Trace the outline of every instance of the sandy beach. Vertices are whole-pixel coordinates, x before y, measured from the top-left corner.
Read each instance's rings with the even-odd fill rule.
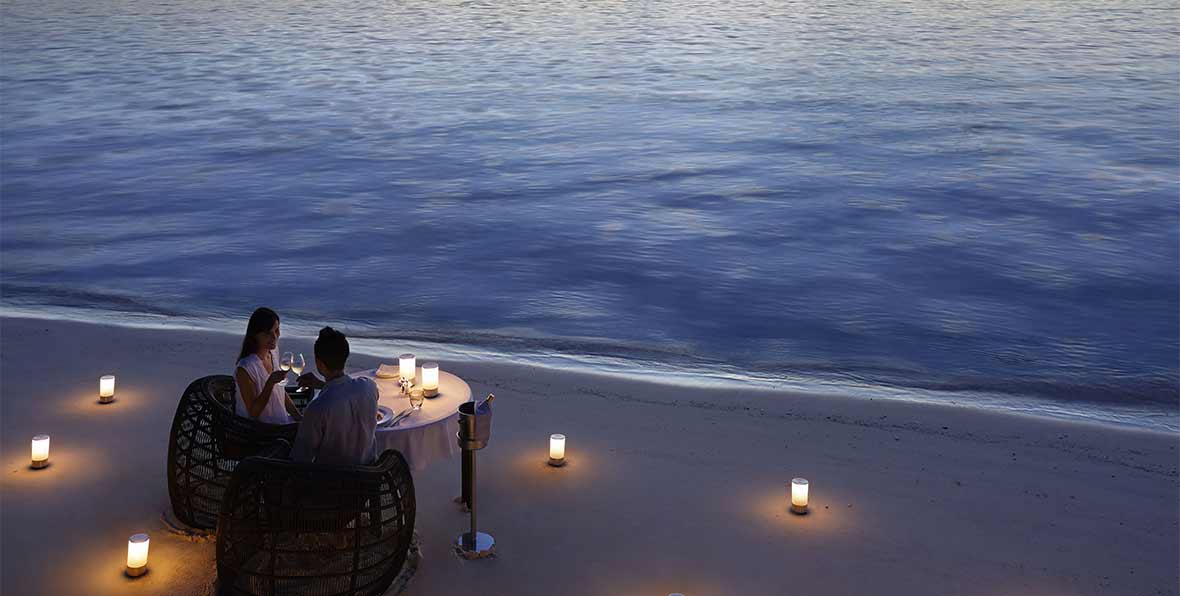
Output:
[[[675,591],[690,596],[805,594],[947,595],[1177,595],[1180,524],[1177,435],[1000,414],[965,408],[874,400],[681,387],[533,368],[443,361],[441,366],[467,380],[476,395],[497,394],[492,442],[479,456],[480,527],[497,538],[496,558],[464,562],[451,553],[451,543],[468,519],[452,502],[458,487],[459,461],[439,463],[416,476],[421,563],[405,594],[662,596]],[[169,508],[164,474],[169,427],[181,390],[199,375],[229,374],[240,337],[209,332],[120,328],[62,321],[4,318],[0,320],[0,396],[4,474],[0,494],[0,553],[3,593],[14,595],[67,594],[208,595],[215,577],[214,543],[170,533],[161,517]],[[121,575],[127,537],[140,531],[151,534],[150,573],[135,581]],[[788,484],[795,475],[811,480],[811,513],[803,517],[788,514]],[[51,467],[29,470],[29,439],[40,432],[52,435]],[[555,431],[568,435],[568,467],[547,467],[547,437]],[[118,401],[106,406],[96,404],[97,378],[108,373],[118,377]],[[282,348],[311,354],[310,339],[283,337]],[[350,369],[372,368],[383,359],[354,354]]]

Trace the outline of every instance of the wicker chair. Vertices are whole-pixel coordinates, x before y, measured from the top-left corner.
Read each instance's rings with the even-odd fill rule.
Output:
[[[293,441],[299,424],[279,425],[266,424],[236,415],[234,411],[236,388],[232,376],[216,375],[194,380],[184,392],[175,414],[170,435],[167,470],[169,494],[174,514],[178,520],[192,527],[203,529],[215,529],[224,491],[236,466],[243,458],[257,454],[277,440]]]
[[[254,457],[244,460],[235,471],[225,495],[217,532],[218,595],[224,596],[372,596],[382,594],[398,576],[406,560],[413,533],[416,509],[413,481],[405,458],[395,450],[386,450],[372,466],[344,466],[297,463],[273,457]]]
[[[316,392],[313,389],[305,387],[292,387],[285,388],[287,395],[298,410],[302,412],[314,397]]]

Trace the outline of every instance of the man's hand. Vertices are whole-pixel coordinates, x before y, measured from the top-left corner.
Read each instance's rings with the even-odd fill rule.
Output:
[[[324,386],[324,382],[318,378],[315,374],[309,372],[298,377],[297,384],[301,387],[308,387],[314,389],[320,389]]]

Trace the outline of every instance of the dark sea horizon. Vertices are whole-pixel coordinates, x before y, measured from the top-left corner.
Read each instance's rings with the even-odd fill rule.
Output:
[[[685,382],[717,382],[913,399],[1180,431],[1180,5],[1153,1],[596,2],[449,2],[21,0],[0,3],[0,313],[233,331],[257,305],[272,306],[301,334],[324,324],[340,326],[373,354],[411,344],[446,357],[496,359],[623,374],[651,371]]]

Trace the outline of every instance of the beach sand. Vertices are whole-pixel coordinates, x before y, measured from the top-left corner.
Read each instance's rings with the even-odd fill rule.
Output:
[[[422,560],[406,594],[666,596],[834,594],[1007,596],[1106,595],[1176,595],[1180,552],[1177,435],[906,402],[681,387],[527,367],[443,362],[442,367],[467,379],[476,395],[497,394],[492,441],[478,456],[479,526],[498,540],[496,558],[463,562],[451,552],[451,543],[469,519],[452,502],[458,486],[459,461],[439,463],[415,477]],[[209,332],[120,328],[59,321],[5,318],[0,320],[0,421],[3,473],[0,489],[0,557],[3,594],[208,594],[215,576],[214,544],[170,533],[160,516],[169,510],[165,472],[169,426],[181,392],[194,377],[230,372],[240,337]],[[151,535],[150,573],[137,581],[122,577],[127,536],[145,530]],[[811,480],[811,514],[788,514],[788,484],[795,475]],[[40,432],[52,435],[50,468],[29,470],[29,439]],[[567,434],[569,466],[547,467],[547,437],[556,431]],[[118,375],[117,403],[97,405],[97,378],[106,373]],[[311,354],[311,340],[284,337],[282,348]],[[381,359],[354,354],[350,368],[372,368]]]

